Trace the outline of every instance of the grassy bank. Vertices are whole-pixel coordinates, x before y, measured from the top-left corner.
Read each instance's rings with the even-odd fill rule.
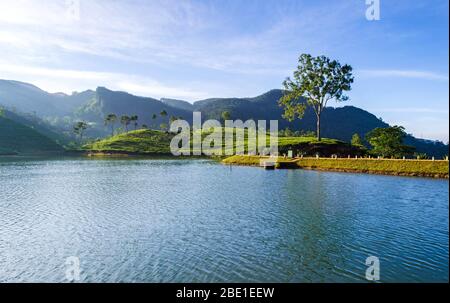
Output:
[[[296,168],[320,170],[331,171],[354,172],[377,174],[381,174],[405,176],[417,176],[424,177],[445,178],[449,178],[449,161],[415,160],[369,159],[353,159],[341,158],[337,159],[325,158],[318,158],[288,159],[278,158],[277,165],[280,168]],[[223,163],[228,164],[259,166],[260,160],[265,158],[255,156],[233,156],[223,160]]]

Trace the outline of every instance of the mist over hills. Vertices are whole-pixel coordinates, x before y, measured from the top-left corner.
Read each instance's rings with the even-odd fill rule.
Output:
[[[91,126],[85,134],[92,138],[99,138],[108,135],[110,131],[104,125],[104,119],[106,115],[113,113],[120,117],[122,115],[139,115],[139,126],[144,124],[152,128],[159,128],[161,123],[168,124],[169,117],[173,116],[192,122],[192,111],[201,111],[203,121],[207,119],[221,119],[222,111],[229,111],[232,119],[279,120],[279,129],[288,128],[292,130],[315,131],[316,123],[315,115],[312,110],[307,110],[303,119],[290,122],[282,118],[283,109],[277,103],[282,94],[282,90],[277,89],[271,90],[259,96],[248,98],[214,98],[197,101],[192,104],[182,100],[163,98],[159,100],[153,98],[136,96],[126,92],[114,91],[99,86],[95,91],[89,90],[69,95],[60,93],[54,94],[46,92],[31,84],[16,81],[0,80],[0,105],[9,111],[9,118],[23,124],[28,125],[34,120],[39,122],[40,132],[54,140],[63,141],[62,137],[68,138],[72,136],[72,128],[75,121],[84,120],[89,122]],[[322,132],[324,137],[334,138],[345,141],[350,141],[353,134],[357,133],[362,137],[371,130],[378,127],[385,127],[389,125],[365,110],[352,106],[345,106],[337,108],[328,107],[324,110]],[[440,142],[418,139],[410,135],[405,139],[406,143],[416,147],[417,151],[439,156],[448,154],[448,146]],[[167,118],[160,115],[161,111],[167,111]]]
[[[22,153],[20,154],[60,153],[64,151],[63,147],[60,145],[53,139],[45,135],[46,131],[44,128],[39,128],[39,130],[20,122],[21,118],[14,120],[12,119],[19,118],[12,113],[3,112],[0,118],[0,155]],[[50,136],[50,132],[46,133]]]

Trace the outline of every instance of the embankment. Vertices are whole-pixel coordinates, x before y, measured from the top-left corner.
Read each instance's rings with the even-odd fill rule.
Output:
[[[375,159],[361,158],[357,159],[337,158],[304,158],[286,159],[281,157],[277,159],[277,168],[295,168],[316,170],[361,173],[379,174],[403,176],[429,177],[438,178],[449,178],[449,162],[442,160],[408,160],[386,159]],[[224,164],[256,166],[260,166],[260,160],[265,159],[264,157],[254,156],[233,156],[222,160]]]

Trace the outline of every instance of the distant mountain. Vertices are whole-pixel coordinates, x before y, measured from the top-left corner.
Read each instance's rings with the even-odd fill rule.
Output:
[[[80,93],[75,93],[71,95],[68,95],[60,93],[52,94],[44,91],[32,84],[9,80],[0,80],[0,105],[12,110],[27,113],[34,113],[39,116],[43,117],[50,116],[62,116],[72,114],[73,110],[83,104],[88,100],[94,98],[95,92],[90,90]]]
[[[292,130],[315,131],[316,125],[316,119],[312,110],[307,110],[303,119],[290,122],[282,118],[283,109],[278,106],[278,101],[282,95],[282,90],[275,89],[256,97],[250,98],[213,98],[190,103],[182,100],[168,99],[164,98],[160,100],[146,97],[139,97],[125,92],[113,91],[103,87],[69,95],[60,93],[56,94],[50,94],[30,84],[14,81],[0,80],[0,106],[17,109],[20,113],[31,113],[38,117],[46,117],[46,121],[51,125],[50,129],[57,129],[69,136],[72,132],[73,123],[79,120],[85,120],[89,122],[91,127],[85,134],[90,137],[103,137],[109,133],[103,122],[107,114],[114,113],[119,117],[123,115],[139,115],[139,125],[145,124],[152,128],[158,128],[161,123],[168,124],[170,116],[181,117],[191,123],[192,111],[201,111],[203,119],[221,119],[222,111],[229,111],[232,119],[278,120],[280,129],[290,128]],[[357,133],[362,137],[371,130],[378,127],[388,127],[386,123],[369,112],[353,106],[346,106],[337,108],[328,107],[323,111],[322,135],[329,138],[333,138],[349,142],[353,134]],[[448,154],[448,146],[440,142],[418,139],[408,135],[405,141],[416,148],[418,152],[422,152],[439,157]],[[168,117],[161,117],[159,113],[164,110],[168,113]],[[152,119],[152,115],[156,115],[156,119]],[[121,126],[118,121],[116,127]]]
[[[264,94],[253,98],[231,98],[209,99],[196,102],[193,104],[196,111],[201,111],[205,118],[220,119],[222,111],[229,111],[231,115],[232,119],[241,119],[245,120],[249,119],[278,120],[280,129],[288,128],[292,130],[316,131],[316,118],[314,112],[310,109],[306,111],[303,119],[290,122],[282,118],[283,110],[278,104],[278,100],[282,97],[282,90],[272,90]],[[335,108],[329,107],[324,110],[322,130],[324,137],[333,138],[345,141],[350,141],[353,134],[357,133],[364,137],[365,134],[376,127],[387,127],[388,125],[372,114],[356,107],[350,106]]]
[[[34,154],[59,153],[65,151],[62,147],[54,141],[45,136],[33,129],[27,126],[12,120],[3,116],[0,116],[0,154]]]
[[[163,122],[168,123],[169,116],[181,117],[189,121],[192,119],[192,111],[174,107],[163,102],[152,98],[142,97],[135,96],[125,92],[113,91],[107,89],[103,87],[99,87],[96,91],[93,99],[81,106],[75,112],[77,117],[101,123],[108,114],[113,113],[119,117],[123,115],[138,115],[140,125],[145,124],[157,127]],[[166,117],[161,117],[160,113],[165,110],[169,115]],[[156,119],[152,119],[153,114],[157,115]]]
[[[174,99],[163,98],[162,97],[161,102],[172,107],[192,112],[194,110],[194,106],[190,103],[186,101]]]

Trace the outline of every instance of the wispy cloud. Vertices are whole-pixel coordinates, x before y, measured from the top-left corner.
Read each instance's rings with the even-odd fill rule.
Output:
[[[231,2],[222,4],[222,8],[242,15],[241,18],[251,18],[248,22],[260,22],[259,29],[255,31],[234,25],[236,18],[217,9],[213,2],[199,1],[153,0],[150,5],[144,1],[128,1],[80,0],[80,18],[75,20],[67,15],[67,7],[64,0],[56,1],[45,0],[38,2],[30,0],[0,1],[0,48],[20,56],[30,58],[37,54],[45,53],[54,60],[68,54],[81,54],[105,57],[125,61],[156,64],[184,64],[189,66],[235,73],[277,75],[286,70],[286,57],[295,53],[293,60],[303,50],[323,49],[324,44],[319,42],[327,37],[332,37],[337,30],[342,29],[354,19],[354,5],[331,3],[325,11],[322,7],[310,7],[299,1],[286,2],[285,6],[269,1],[263,5],[258,1],[248,1],[245,6],[247,11],[242,13],[235,9],[242,10],[242,5],[234,8]],[[263,22],[250,14],[262,7],[264,8]],[[298,18],[298,10],[303,17]],[[37,59],[43,61],[41,55]]]
[[[25,66],[8,64],[0,62],[0,78],[7,79],[19,79],[33,83],[51,92],[68,92],[84,90],[88,88],[95,89],[89,85],[95,82],[99,86],[106,86],[111,89],[127,91],[134,94],[159,98],[163,97],[176,98],[184,98],[190,100],[195,100],[198,98],[212,97],[206,92],[185,87],[168,85],[144,76],[118,73],[78,70],[54,69],[31,66]],[[66,84],[61,86],[61,80]]]
[[[429,71],[406,70],[384,69],[374,69],[370,70],[359,70],[355,72],[357,74],[362,77],[369,78],[408,78],[430,80],[449,81],[449,76],[447,75]]]

